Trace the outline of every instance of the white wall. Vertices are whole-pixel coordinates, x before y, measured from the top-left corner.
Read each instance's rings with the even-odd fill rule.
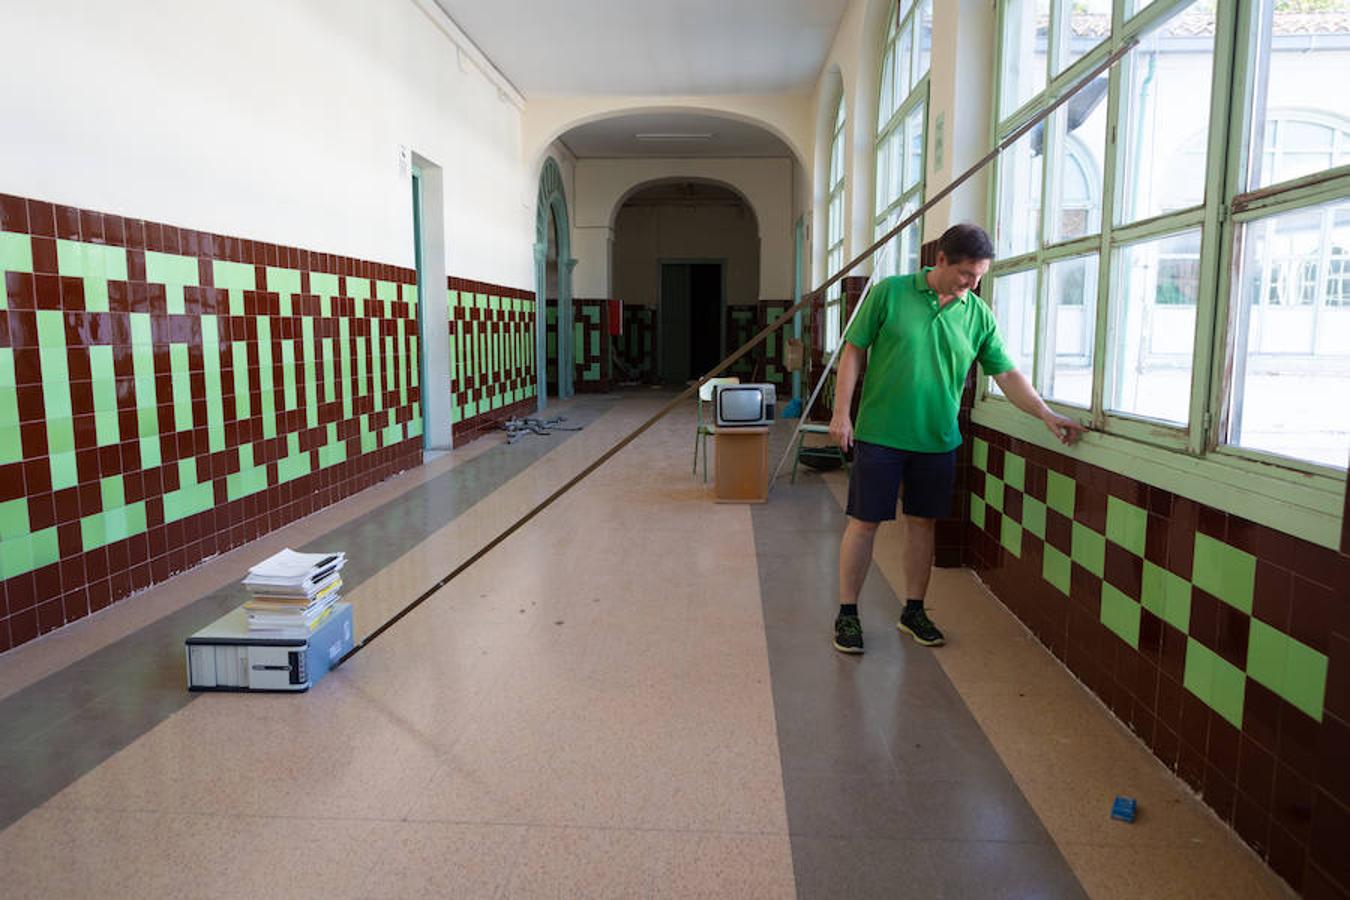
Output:
[[[615,217],[625,198],[639,187],[659,180],[690,179],[713,182],[732,188],[749,202],[758,223],[760,248],[758,296],[750,299],[781,299],[791,297],[793,250],[792,221],[793,192],[791,159],[683,159],[580,159],[576,166],[576,209],[574,256],[580,260],[574,274],[574,295],[578,297],[612,297],[610,256]]]
[[[447,270],[456,275],[527,288],[533,284],[532,236],[538,170],[522,164],[519,101],[472,51],[459,52],[446,34],[454,25],[411,0],[243,0],[228,4],[48,0],[4,5],[6,86],[0,92],[0,191],[181,226],[412,267],[410,189],[399,169],[398,147],[403,144],[444,169]]]

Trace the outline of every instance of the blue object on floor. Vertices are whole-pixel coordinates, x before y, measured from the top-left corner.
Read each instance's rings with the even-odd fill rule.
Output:
[[[798,418],[801,414],[802,406],[802,402],[800,398],[794,397],[784,408],[780,418]]]
[[[1136,816],[1137,803],[1135,799],[1122,796],[1117,796],[1114,801],[1111,813],[1111,818],[1132,824]]]

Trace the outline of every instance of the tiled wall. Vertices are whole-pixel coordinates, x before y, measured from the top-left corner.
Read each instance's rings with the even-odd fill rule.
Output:
[[[611,384],[610,359],[609,305],[606,299],[579,299],[574,300],[574,346],[575,364],[574,389],[576,393],[609,392]]]
[[[0,195],[0,605],[0,652],[72,621],[217,553],[231,549],[421,461],[415,273],[407,269]]]
[[[758,332],[759,310],[757,304],[735,304],[726,306],[726,326],[727,346],[731,352],[744,345]],[[743,382],[753,381],[762,353],[762,346],[756,348],[735,362],[723,375],[739,377]]]
[[[762,346],[761,364],[757,376],[764,383],[774,384],[781,403],[785,403],[791,396],[791,374],[784,365],[785,339],[792,334],[790,320],[789,323],[767,336]],[[759,304],[759,317],[756,329],[756,333],[766,327],[793,305],[791,300],[761,300]]]
[[[656,378],[656,311],[655,307],[625,305],[623,309],[623,332],[617,343],[618,352],[629,370],[648,380]]]
[[[497,428],[500,422],[513,415],[526,415],[535,411],[537,386],[535,360],[536,307],[534,293],[493,284],[449,277],[449,320],[452,385],[452,435],[456,444]]]
[[[967,558],[1005,604],[1093,691],[1294,887],[1310,896],[1350,896],[1350,573],[1350,558],[1148,485],[974,425],[966,490],[970,517]]]

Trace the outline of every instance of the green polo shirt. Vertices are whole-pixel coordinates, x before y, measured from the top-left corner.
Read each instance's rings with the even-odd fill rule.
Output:
[[[935,453],[953,450],[961,444],[957,415],[965,380],[973,361],[978,360],[989,375],[1000,374],[1016,368],[1004,349],[992,310],[971,291],[941,307],[936,293],[928,287],[924,271],[886,278],[872,288],[844,339],[856,346],[870,350],[855,435],[860,440],[903,450]]]

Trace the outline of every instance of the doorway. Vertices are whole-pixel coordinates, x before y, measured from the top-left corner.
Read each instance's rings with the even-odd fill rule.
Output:
[[[661,345],[660,368],[662,379],[666,384],[681,385],[707,374],[722,358],[724,353],[725,299],[725,266],[722,260],[661,261],[660,325]]]

